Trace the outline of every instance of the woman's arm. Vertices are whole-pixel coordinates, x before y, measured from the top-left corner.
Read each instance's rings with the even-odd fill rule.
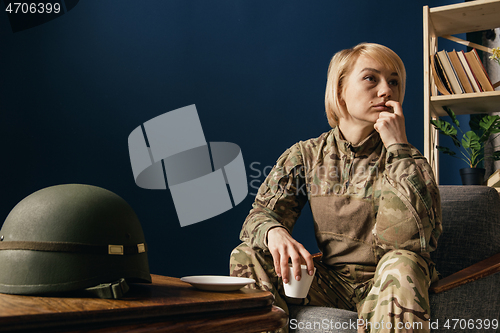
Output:
[[[375,232],[375,241],[379,248],[377,256],[381,257],[384,253],[391,249],[405,249],[426,255],[437,247],[437,241],[442,231],[440,197],[432,170],[424,157],[415,148],[408,144],[406,136],[403,111],[400,103],[395,101],[389,101],[385,104],[392,108],[394,112],[381,112],[374,128],[378,131],[387,150],[381,190],[381,195],[377,214]]]
[[[304,172],[302,155],[297,144],[284,153],[278,160],[275,166],[260,187],[251,210],[245,221],[239,238],[251,246],[269,251],[273,257],[276,272],[279,276],[283,276],[284,281],[288,280],[288,261],[290,257],[294,267],[294,276],[300,276],[300,263],[306,262],[309,271],[313,271],[313,264],[311,256],[305,248],[291,237],[291,233],[304,205],[307,201],[307,191],[305,187]]]
[[[442,231],[440,198],[438,188],[435,182],[433,173],[425,158],[414,148],[408,144],[393,144],[387,148],[385,170],[383,174],[380,202],[376,220],[375,240],[380,249],[382,254],[391,249],[407,249],[422,254],[426,256],[437,247],[437,241]]]

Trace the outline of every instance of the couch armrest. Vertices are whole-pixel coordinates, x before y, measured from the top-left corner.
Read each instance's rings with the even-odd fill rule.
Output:
[[[489,258],[479,262],[462,270],[455,273],[440,280],[436,282],[431,285],[429,291],[432,293],[440,293],[462,285],[482,278],[498,272],[500,272],[500,253],[499,253]]]
[[[318,253],[312,254],[312,257],[314,261],[320,262],[322,259],[322,253],[320,252]]]

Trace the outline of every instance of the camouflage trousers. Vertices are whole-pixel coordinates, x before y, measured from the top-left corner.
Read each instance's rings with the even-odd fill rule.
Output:
[[[289,298],[285,296],[281,279],[275,273],[272,257],[269,252],[258,249],[254,249],[243,243],[232,251],[230,261],[230,275],[235,276],[252,278],[257,282],[247,287],[269,291],[274,295],[274,304],[288,313],[288,304],[323,306],[332,307],[354,311],[358,312],[358,332],[410,332],[417,333],[430,332],[429,324],[430,314],[428,291],[430,284],[438,278],[437,273],[423,258],[415,253],[404,250],[392,250],[383,256],[376,267],[359,265],[344,265],[328,266],[315,259],[316,273],[307,298],[303,299]],[[275,332],[289,332],[287,326]]]

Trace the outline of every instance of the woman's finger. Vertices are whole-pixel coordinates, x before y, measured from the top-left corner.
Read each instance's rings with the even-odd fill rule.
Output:
[[[289,272],[289,267],[288,263],[289,261],[289,257],[288,253],[285,252],[281,254],[281,260],[280,265],[282,276],[283,281],[285,284],[288,283],[289,279],[291,278]]]

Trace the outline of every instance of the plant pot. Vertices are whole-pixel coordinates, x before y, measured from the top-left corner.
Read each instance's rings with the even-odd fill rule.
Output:
[[[485,168],[463,168],[459,170],[463,185],[483,185],[484,181]]]

